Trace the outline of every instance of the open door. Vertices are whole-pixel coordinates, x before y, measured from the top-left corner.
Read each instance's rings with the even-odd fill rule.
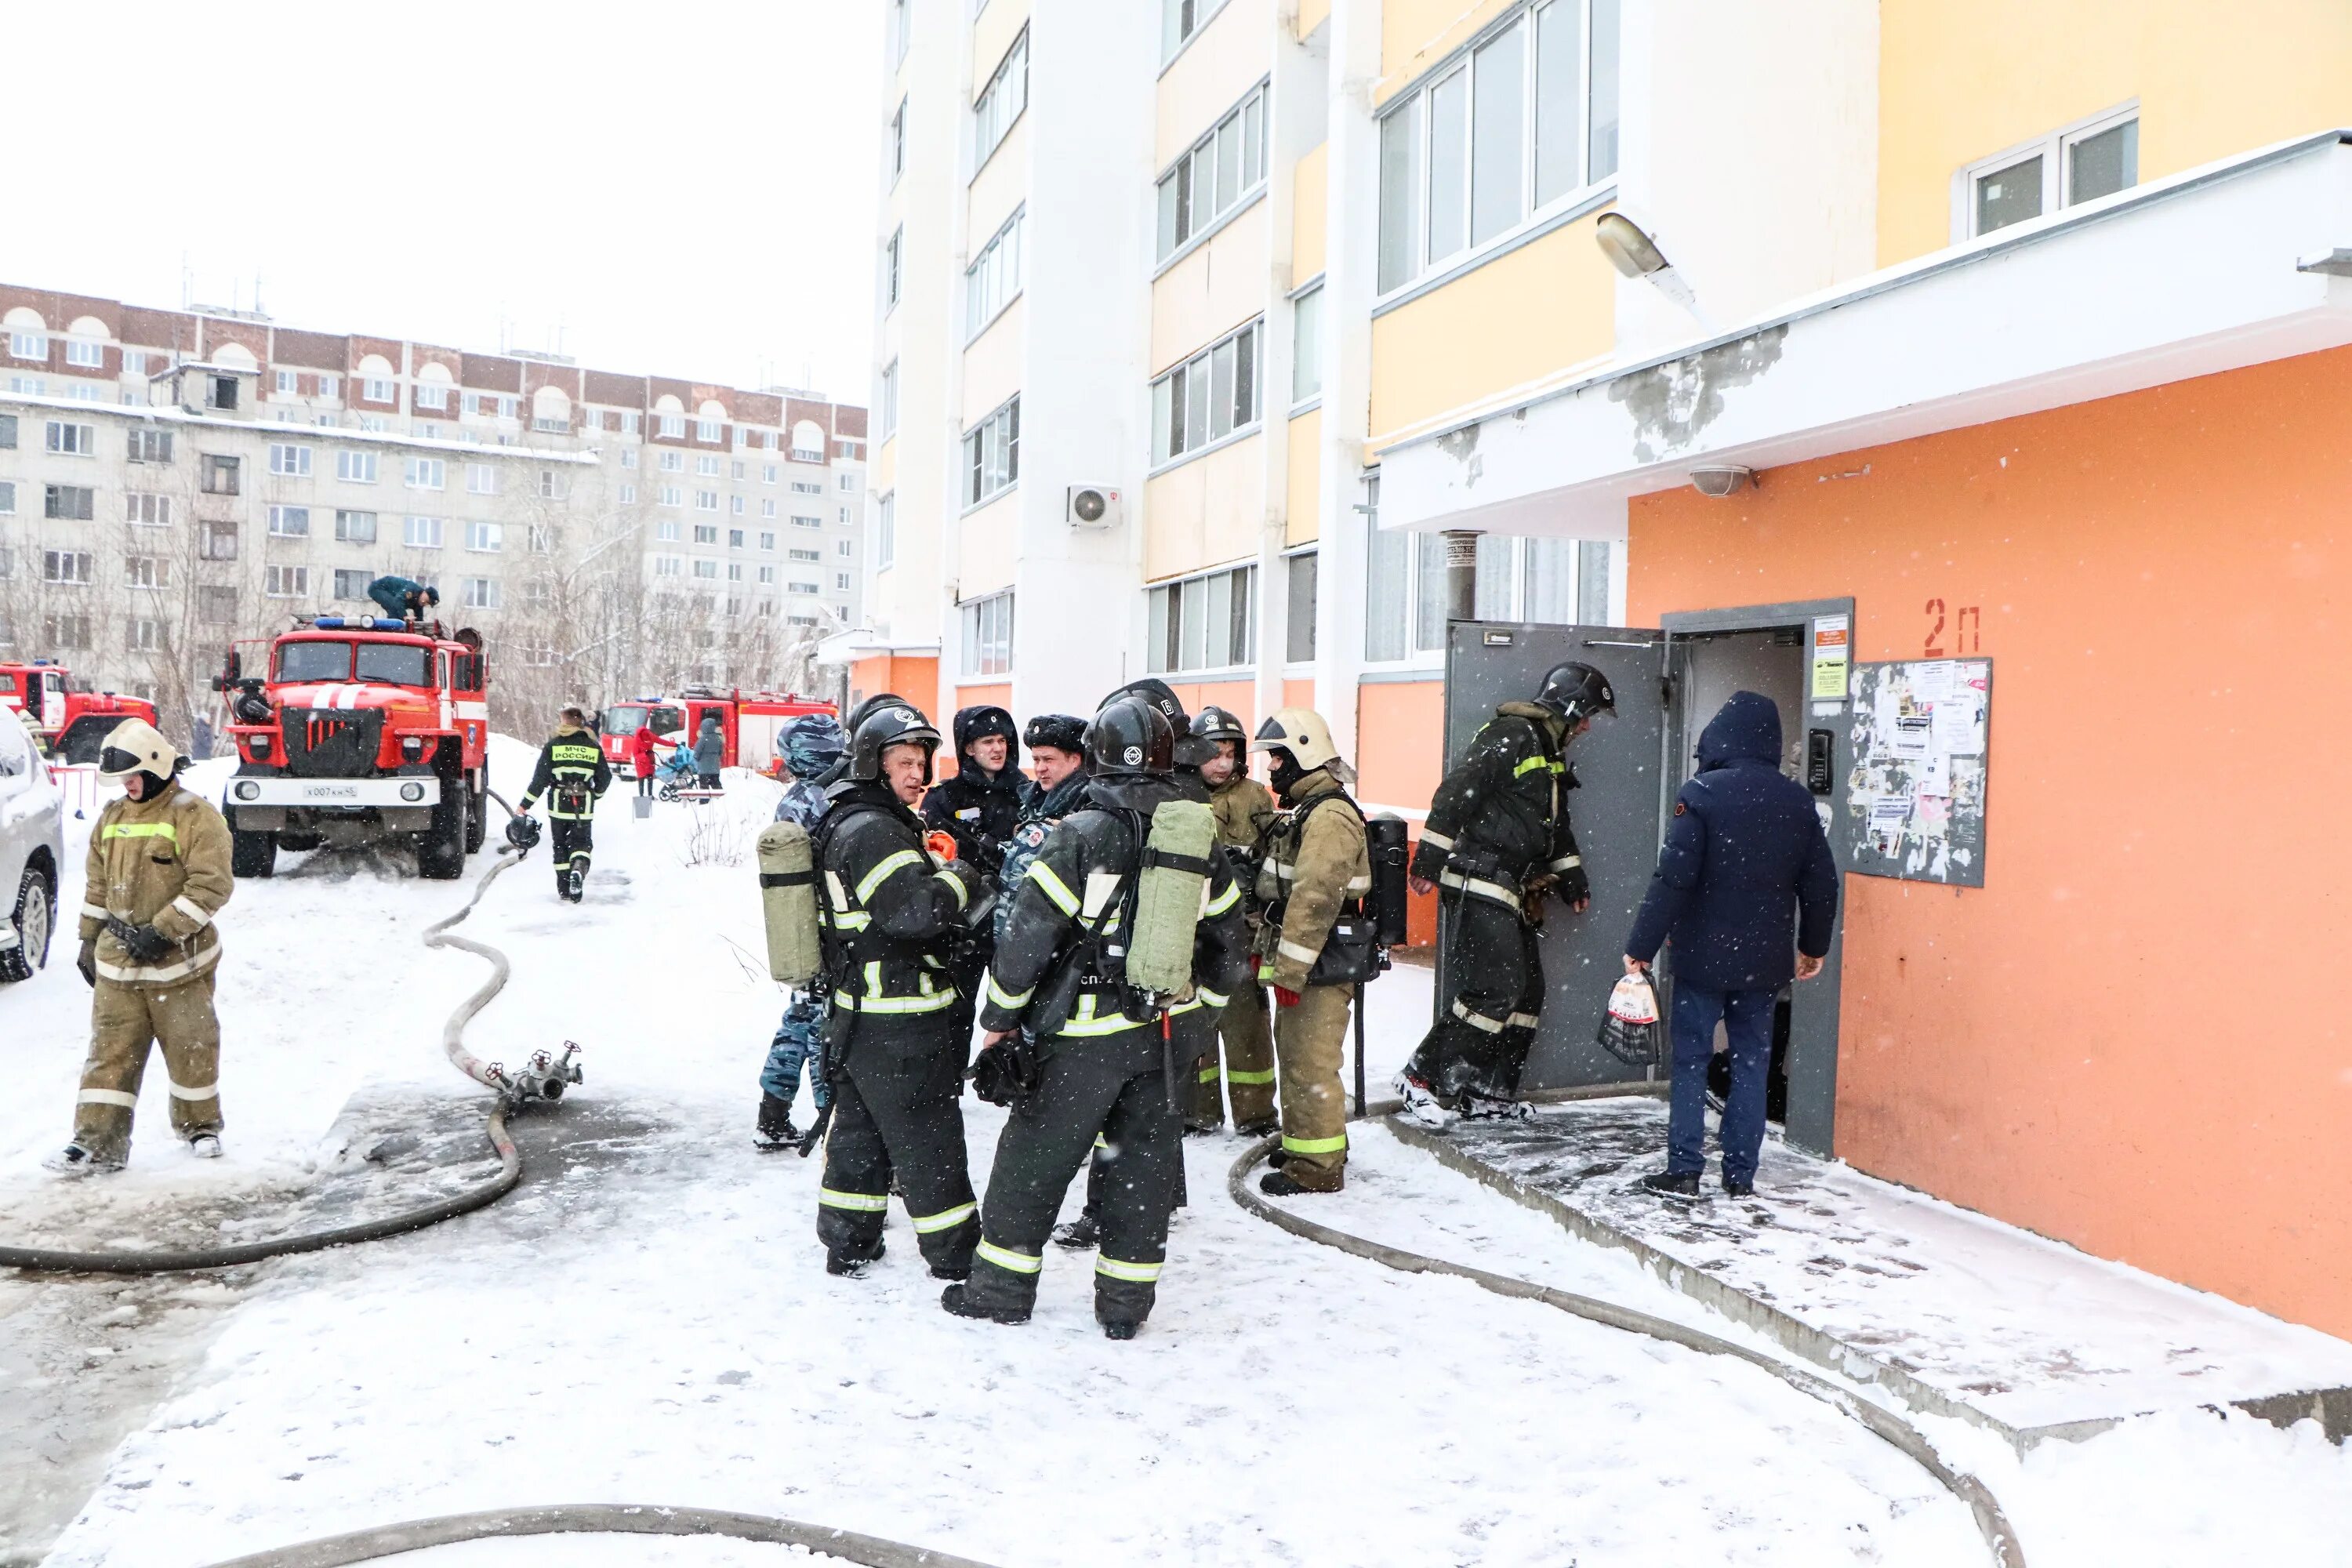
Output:
[[[1594,1039],[1610,991],[1622,973],[1623,942],[1652,874],[1661,834],[1665,636],[1660,630],[1457,621],[1449,626],[1446,675],[1444,757],[1449,772],[1500,702],[1530,700],[1551,666],[1571,659],[1593,665],[1608,677],[1615,694],[1616,718],[1602,718],[1566,749],[1580,786],[1570,794],[1568,806],[1592,891],[1592,904],[1581,916],[1550,901],[1540,938],[1547,996],[1522,1087],[1535,1089],[1643,1081],[1651,1075],[1602,1051]],[[1441,910],[1440,1006],[1448,990],[1442,955],[1445,913]]]

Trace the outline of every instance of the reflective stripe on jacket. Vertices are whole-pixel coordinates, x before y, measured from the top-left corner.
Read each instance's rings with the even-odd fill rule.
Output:
[[[1266,861],[1258,877],[1258,893],[1272,911],[1278,904],[1281,919],[1261,933],[1258,981],[1293,991],[1302,990],[1343,906],[1370,893],[1371,881],[1366,834],[1358,811],[1328,771],[1317,770],[1296,785],[1297,804],[1269,837]]]

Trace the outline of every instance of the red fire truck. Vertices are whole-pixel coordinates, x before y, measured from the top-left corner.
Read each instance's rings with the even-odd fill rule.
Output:
[[[629,742],[639,729],[650,726],[663,748],[662,756],[679,739],[691,747],[706,715],[716,714],[725,743],[724,764],[768,771],[772,765],[777,730],[789,719],[808,714],[838,712],[832,701],[796,695],[689,686],[679,696],[639,699],[611,704],[603,710],[599,722],[604,753],[621,776],[634,778]]]
[[[60,761],[72,763],[96,763],[107,734],[126,719],[138,718],[155,724],[158,716],[152,701],[89,689],[74,681],[68,668],[50,659],[37,659],[23,664],[0,663],[0,705],[21,711],[45,752]]]
[[[468,629],[447,634],[437,622],[415,627],[390,618],[321,616],[298,619],[294,629],[268,641],[257,673],[247,673],[240,647],[230,650],[216,689],[232,693],[230,730],[241,759],[222,802],[233,836],[233,870],[238,877],[268,877],[279,847],[298,850],[396,839],[414,841],[420,876],[454,879],[484,839],[487,801],[487,668],[479,637]]]

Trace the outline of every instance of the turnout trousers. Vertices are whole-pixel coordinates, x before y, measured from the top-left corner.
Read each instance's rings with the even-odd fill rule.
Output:
[[[1297,1006],[1276,1008],[1275,1031],[1280,1068],[1283,1170],[1303,1186],[1318,1191],[1337,1191],[1342,1185],[1347,1152],[1346,1104],[1341,1068],[1354,987],[1347,985],[1312,985],[1302,992]]]
[[[121,1162],[127,1154],[134,1108],[152,1046],[159,1046],[163,1057],[173,1126],[183,1139],[220,1131],[224,1122],[217,1090],[219,1030],[214,1006],[214,973],[210,971],[162,988],[133,985],[99,978],[92,999],[92,1040],[81,1077],[74,1140],[103,1163]]]
[[[1238,986],[1223,1010],[1216,1032],[1198,1059],[1193,1100],[1187,1121],[1194,1127],[1215,1128],[1223,1124],[1225,1098],[1230,1095],[1234,1121],[1242,1128],[1262,1128],[1275,1121],[1276,1073],[1274,1040],[1270,1036],[1263,990],[1254,984]]]
[[[1414,1052],[1407,1070],[1429,1085],[1441,1102],[1454,1108],[1464,1094],[1496,1100],[1514,1100],[1532,1043],[1544,990],[1537,932],[1512,907],[1475,895],[1463,895],[1453,901],[1442,973],[1447,992],[1437,1020]]]
[[[854,1261],[879,1257],[891,1181],[895,1172],[921,1253],[936,1276],[961,1279],[969,1266],[979,1234],[960,1102],[965,1052],[941,1016],[883,1026],[864,1019],[835,1082],[819,1197],[817,1232],[829,1253]]]
[[[995,1153],[966,1299],[993,1307],[1028,1310],[1034,1303],[1045,1244],[1070,1182],[1097,1143],[1100,1239],[1096,1269],[1096,1316],[1100,1322],[1141,1323],[1154,1304],[1181,1155],[1181,1116],[1170,1107],[1159,1029],[1148,1026],[1106,1037],[1055,1037],[1034,1094],[1013,1108]]]
[[[565,888],[567,876],[576,862],[584,880],[593,849],[593,817],[576,817],[555,816],[551,812],[551,840],[555,879],[561,891]]]

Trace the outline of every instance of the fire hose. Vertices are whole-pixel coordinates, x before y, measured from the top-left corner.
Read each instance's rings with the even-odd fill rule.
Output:
[[[1727,1356],[1763,1370],[1795,1389],[1834,1407],[1916,1462],[1969,1509],[1997,1568],[2024,1568],[2025,1559],[2014,1528],[1989,1489],[1975,1476],[1952,1468],[1916,1427],[1858,1394],[1779,1359],[1673,1321],[1612,1303],[1388,1246],[1318,1223],[1267,1202],[1247,1187],[1247,1175],[1280,1144],[1279,1136],[1270,1136],[1246,1148],[1229,1171],[1228,1190],[1234,1202],[1246,1211],[1293,1234],[1404,1273],[1444,1275],[1462,1279],[1500,1296],[1539,1302],[1593,1322],[1653,1338],[1706,1354]],[[1402,1109],[1400,1101],[1389,1100],[1359,1107],[1358,1120],[1384,1117]]]
[[[398,1236],[483,1208],[510,1192],[520,1180],[522,1161],[506,1126],[509,1114],[532,1100],[559,1099],[564,1087],[580,1080],[568,1047],[559,1061],[540,1051],[520,1073],[483,1062],[464,1047],[463,1028],[506,984],[511,970],[507,957],[497,948],[447,932],[471,914],[496,879],[522,858],[521,850],[503,847],[478,881],[472,896],[457,912],[426,927],[422,939],[428,947],[455,946],[489,961],[494,973],[460,1004],[443,1028],[443,1047],[457,1069],[499,1092],[488,1118],[487,1135],[501,1163],[499,1173],[464,1191],[422,1206],[373,1220],[256,1242],[184,1249],[79,1251],[0,1246],[0,1266],[36,1272],[149,1275],[210,1270]],[[511,814],[513,807],[492,795]]]

